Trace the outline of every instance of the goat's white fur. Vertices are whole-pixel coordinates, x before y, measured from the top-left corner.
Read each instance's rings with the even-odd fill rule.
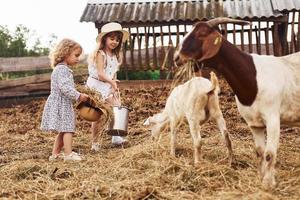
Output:
[[[280,124],[300,126],[300,52],[286,56],[280,57],[257,55],[253,54],[253,59],[257,73],[256,79],[257,77],[258,92],[254,103],[250,106],[245,106],[241,104],[237,98],[236,99],[238,109],[250,128],[254,138],[257,154],[260,159],[259,170],[263,179],[264,186],[275,185],[275,163],[277,155],[277,150],[279,146],[280,130]],[[271,156],[271,162],[267,162],[267,155]],[[267,141],[265,137],[265,130],[267,133]]]
[[[200,77],[195,77],[185,83],[174,88],[167,100],[164,110],[160,113],[148,118],[144,123],[144,125],[151,125],[151,132],[153,137],[158,138],[161,131],[166,125],[170,124],[171,148],[171,155],[175,156],[176,132],[176,128],[185,117],[188,122],[194,145],[194,159],[195,163],[199,163],[200,157],[201,144],[200,125],[202,124],[210,118],[216,120],[219,129],[226,143],[229,154],[229,162],[232,163],[232,152],[231,143],[226,128],[226,124],[219,106],[219,101],[218,97],[219,89],[218,79],[214,73],[211,73],[211,82],[207,79]]]

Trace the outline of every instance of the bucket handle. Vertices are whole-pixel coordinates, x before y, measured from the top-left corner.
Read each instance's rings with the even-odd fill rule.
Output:
[[[121,107],[122,103],[120,93],[119,88],[114,92],[113,97],[121,104],[117,106]]]
[[[116,92],[115,90],[115,94],[114,92],[113,97],[117,99],[120,103],[120,105],[116,105],[119,107],[119,110],[122,106],[121,98],[119,89],[118,88]],[[129,107],[126,106],[126,107],[129,111],[133,111],[133,108]]]

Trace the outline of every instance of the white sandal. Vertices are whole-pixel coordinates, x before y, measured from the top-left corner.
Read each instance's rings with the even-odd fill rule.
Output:
[[[115,145],[124,145],[128,143],[128,140],[123,138],[124,137],[118,136],[112,136],[112,144]]]
[[[52,162],[53,161],[55,161],[59,159],[64,157],[63,153],[59,153],[59,154],[54,155],[56,154],[52,154],[51,157],[50,155],[48,160]]]
[[[64,161],[80,161],[84,159],[77,153],[72,151],[69,155],[65,155],[64,157]]]

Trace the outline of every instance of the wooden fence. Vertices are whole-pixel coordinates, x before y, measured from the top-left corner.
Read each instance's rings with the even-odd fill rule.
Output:
[[[292,11],[290,12],[286,12],[283,17],[275,18],[257,18],[251,19],[252,24],[245,26],[233,25],[231,24],[218,26],[222,33],[229,41],[237,45],[242,50],[252,53],[271,55],[280,56],[290,54],[300,50],[300,11]],[[184,36],[195,22],[171,22],[169,23],[151,24],[139,26],[140,27],[129,27],[127,28],[131,36],[124,50],[125,59],[124,68],[129,71],[149,70],[153,69],[160,70],[172,70],[173,66],[173,53]]]
[[[51,74],[49,71],[48,73],[36,74],[20,78],[3,80],[0,80],[0,105],[7,105],[15,102],[16,97],[20,100],[23,98],[26,98],[34,96],[44,96],[49,94],[50,90],[50,78]],[[0,75],[4,73],[13,73],[20,72],[37,71],[51,69],[49,59],[45,56],[40,57],[35,57],[13,58],[0,58]],[[120,88],[127,87],[142,87],[168,84],[169,81],[160,80],[156,81],[146,80],[141,80],[137,81],[121,81]],[[86,81],[88,72],[87,67],[83,68],[74,68],[74,78],[76,83],[81,83],[82,85]],[[84,56],[80,62],[84,64],[88,64],[86,60],[87,56]]]
[[[300,12],[294,11],[279,19],[266,21],[253,21],[251,25],[244,26],[234,25],[223,25],[219,27],[223,35],[231,42],[237,46],[242,50],[250,53],[254,53],[279,56],[289,54],[300,50]],[[138,28],[128,28],[131,35],[130,39],[123,49],[124,62],[122,69],[128,71],[155,70],[168,71],[173,71],[173,57],[175,49],[181,41],[183,37],[190,28],[190,24],[179,25],[166,25]],[[5,99],[17,97],[25,97],[35,95],[44,95],[49,94],[50,84],[50,73],[44,74],[36,74],[31,76],[9,80],[4,80],[0,81],[0,99]],[[46,57],[28,57],[24,58],[0,58],[0,75],[3,73],[35,71],[50,69],[49,59]],[[75,80],[79,82],[85,82],[87,74],[87,69],[75,70]],[[87,55],[81,58],[81,62],[86,64]],[[147,81],[140,84],[148,84]],[[152,81],[148,83],[154,84]]]

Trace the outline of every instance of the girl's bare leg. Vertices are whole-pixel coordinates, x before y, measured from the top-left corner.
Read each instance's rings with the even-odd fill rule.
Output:
[[[69,132],[65,132],[67,133],[64,133],[63,137],[64,149],[64,154],[66,155],[70,155],[68,154],[72,153],[72,143],[73,133]]]
[[[91,128],[92,136],[92,143],[96,143],[98,142],[99,134],[99,130],[100,132],[99,127],[99,122],[92,122]]]
[[[64,133],[61,133],[57,134],[57,135],[55,139],[54,146],[53,145],[52,155],[57,155],[61,152],[62,148],[64,145],[63,141],[63,137]]]

